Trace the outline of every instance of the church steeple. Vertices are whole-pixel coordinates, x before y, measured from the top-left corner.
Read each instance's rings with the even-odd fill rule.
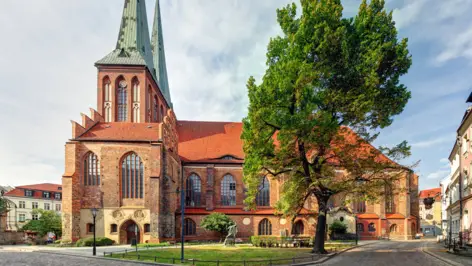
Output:
[[[171,107],[172,105],[169,87],[167,72],[165,55],[163,35],[159,0],[156,0],[154,20],[152,34],[152,42],[153,62],[155,69],[155,76],[157,80],[160,89],[166,100]]]
[[[152,74],[154,74],[154,68],[147,17],[145,4],[145,0],[125,0],[124,6],[116,49],[102,59],[95,63],[98,65],[142,65],[147,67]]]

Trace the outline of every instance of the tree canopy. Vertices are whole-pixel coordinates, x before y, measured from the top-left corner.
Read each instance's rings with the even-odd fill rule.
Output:
[[[59,238],[62,234],[62,227],[61,216],[54,211],[50,210],[34,209],[33,214],[39,215],[39,220],[31,220],[26,224],[22,228],[22,230],[30,230],[37,233],[41,238],[50,232],[53,232]]]
[[[210,215],[206,216],[203,218],[200,226],[206,230],[210,231],[214,231],[220,233],[222,238],[225,234],[229,233],[228,232],[228,228],[236,223],[232,220],[226,215],[222,213],[211,213]]]
[[[406,74],[412,62],[407,46],[407,39],[399,40],[391,12],[385,11],[384,0],[363,0],[355,18],[342,18],[343,7],[340,0],[301,0],[301,14],[297,17],[297,7],[294,3],[276,11],[283,34],[270,40],[267,50],[267,69],[259,85],[252,76],[247,83],[249,101],[248,114],[244,120],[242,137],[246,156],[244,166],[244,180],[248,190],[245,203],[253,207],[262,177],[268,175],[283,181],[282,196],[276,207],[278,211],[288,216],[296,215],[309,197],[315,197],[318,204],[318,220],[314,252],[324,252],[324,240],[326,204],[331,195],[353,193],[367,199],[375,199],[385,190],[385,186],[393,183],[400,173],[409,170],[393,161],[410,155],[409,147],[405,141],[392,148],[379,148],[385,155],[369,144],[378,136],[380,130],[391,125],[394,116],[401,113],[412,95],[400,81],[400,77]]]

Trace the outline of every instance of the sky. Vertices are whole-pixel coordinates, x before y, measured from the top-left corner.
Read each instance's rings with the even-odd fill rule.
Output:
[[[80,113],[89,114],[89,108],[96,108],[97,71],[93,64],[115,48],[124,0],[2,0],[0,11],[0,144],[0,184],[12,186],[47,182],[60,183],[64,168],[64,143],[71,138],[71,120],[81,121]],[[287,0],[227,0],[223,1],[205,0],[160,0],[170,89],[176,115],[179,120],[240,121],[246,114],[248,102],[245,84],[251,74],[259,81],[265,70],[265,52],[269,39],[281,33],[276,20],[275,10],[293,1]],[[395,145],[406,139],[412,148],[412,156],[403,162],[408,165],[421,161],[414,169],[420,176],[420,189],[439,187],[439,182],[449,174],[448,157],[454,143],[456,131],[467,105],[465,101],[472,89],[472,22],[468,16],[472,11],[472,0],[387,0],[387,8],[392,11],[401,38],[408,38],[413,64],[408,74],[401,79],[413,94],[403,114],[396,117],[392,126],[383,130],[374,145]],[[356,15],[360,0],[343,0],[345,17]],[[146,0],[148,17],[151,23],[155,0]]]

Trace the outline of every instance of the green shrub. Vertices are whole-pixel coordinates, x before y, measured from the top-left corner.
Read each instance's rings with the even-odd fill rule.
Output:
[[[145,247],[143,248],[150,247],[161,247],[170,246],[172,245],[168,242],[164,242],[162,243],[152,243],[138,244],[138,247]]]
[[[336,220],[330,225],[329,230],[332,232],[330,233],[341,234],[345,234],[347,231],[347,225],[338,220]]]
[[[114,243],[114,241],[108,238],[104,237],[99,237],[97,238],[96,239],[96,246],[106,246],[113,245]],[[79,247],[93,246],[93,237],[90,237],[88,238],[79,239],[76,243],[76,246]]]

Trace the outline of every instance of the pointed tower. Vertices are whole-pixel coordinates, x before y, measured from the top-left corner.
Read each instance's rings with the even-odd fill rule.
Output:
[[[116,49],[95,64],[118,65],[142,65],[147,67],[152,72],[154,71],[154,67],[152,57],[147,19],[146,9],[144,0],[125,0],[123,12]]]
[[[167,72],[165,55],[163,35],[159,0],[156,0],[154,20],[153,26],[152,37],[152,41],[153,61],[155,68],[155,75],[157,79],[160,89],[168,103],[172,106],[169,87]]]
[[[167,110],[172,108],[170,100],[162,41],[161,24],[159,16],[156,17],[158,33],[156,29],[156,42],[162,52],[156,52],[157,59],[153,57],[153,53],[146,11],[145,0],[124,0],[124,6],[116,48],[110,53],[96,63],[99,72],[97,105],[99,111],[107,122],[134,122],[138,123],[147,122],[162,122]],[[157,71],[154,63],[155,59],[158,65]]]

